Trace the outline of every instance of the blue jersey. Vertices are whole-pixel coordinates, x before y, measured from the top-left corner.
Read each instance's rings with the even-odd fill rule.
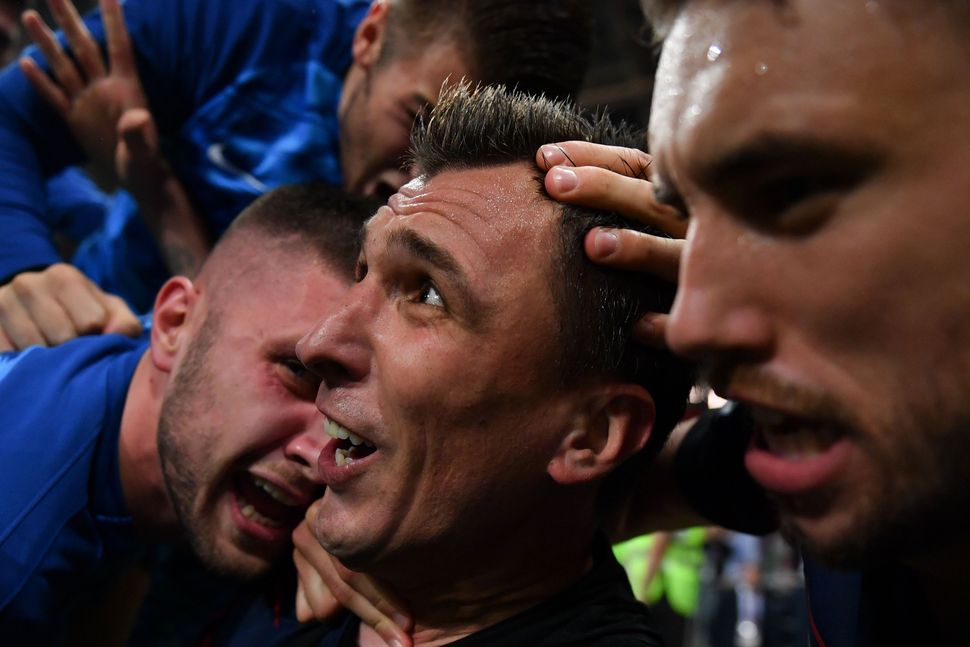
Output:
[[[147,347],[147,338],[135,340],[115,335],[81,338],[52,349],[34,347],[19,353],[0,354],[0,499],[0,635],[4,644],[48,644],[61,628],[73,599],[113,559],[130,555],[137,546],[121,488],[118,460],[118,438],[126,396],[136,365]]]
[[[370,3],[360,0],[127,0],[123,7],[142,83],[160,133],[163,150],[213,235],[218,236],[244,206],[266,190],[287,183],[317,180],[341,184],[337,113],[343,78],[350,64],[352,35]],[[82,155],[59,116],[37,95],[15,65],[0,73],[0,281],[28,268],[45,266],[60,260],[51,238],[57,218],[47,207],[45,180],[65,167],[82,162]],[[81,245],[74,262],[108,291],[119,293],[139,310],[147,309],[167,274],[158,251],[129,196],[122,194],[108,206],[104,226]],[[104,32],[98,13],[85,19],[94,39],[104,43]],[[33,48],[28,53],[46,67],[41,55]]]

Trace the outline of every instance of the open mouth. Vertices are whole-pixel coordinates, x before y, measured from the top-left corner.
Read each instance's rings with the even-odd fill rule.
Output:
[[[376,451],[376,447],[356,434],[330,419],[326,419],[324,426],[325,433],[336,440],[334,455],[334,461],[337,467],[345,467],[372,454]]]
[[[775,411],[754,407],[749,410],[763,448],[778,458],[796,461],[810,460],[824,454],[845,435],[844,431],[830,425],[790,417]]]
[[[234,491],[240,512],[247,520],[271,529],[291,529],[296,527],[304,516],[306,505],[295,499],[289,494],[270,482],[245,471],[236,477]]]
[[[745,456],[745,466],[753,478],[768,490],[776,493],[795,495],[818,491],[837,481],[848,465],[852,447],[847,430],[830,422],[808,420],[757,407],[749,407],[755,431]]]

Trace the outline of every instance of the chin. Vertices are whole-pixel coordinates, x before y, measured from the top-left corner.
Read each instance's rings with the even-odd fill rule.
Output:
[[[285,551],[276,546],[270,551],[267,546],[252,542],[247,542],[245,537],[231,537],[221,536],[214,540],[211,533],[198,532],[189,534],[189,542],[193,551],[203,565],[212,572],[243,581],[255,579],[267,573],[281,557]]]

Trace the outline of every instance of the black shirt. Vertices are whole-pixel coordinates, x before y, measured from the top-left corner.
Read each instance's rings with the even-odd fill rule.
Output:
[[[604,537],[596,544],[593,567],[581,580],[562,592],[519,614],[452,643],[456,647],[482,647],[487,646],[522,647],[659,647],[664,644],[660,636],[651,626],[648,609],[634,598],[625,572],[615,559]],[[323,647],[356,647],[360,620],[349,614],[336,625],[312,627],[287,641],[287,645]]]

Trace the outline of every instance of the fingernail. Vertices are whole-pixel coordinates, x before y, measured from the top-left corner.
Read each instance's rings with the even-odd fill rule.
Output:
[[[594,250],[600,258],[605,258],[615,253],[618,248],[619,243],[617,234],[613,231],[605,230],[600,230],[595,234],[594,243]]]
[[[557,165],[565,163],[566,159],[565,155],[560,147],[555,145],[543,145],[540,149],[543,158],[546,164],[546,168],[550,168]]]
[[[575,172],[567,168],[557,167],[550,172],[551,179],[557,191],[564,193],[569,192],[576,188],[578,184],[578,177]]]
[[[391,639],[389,643],[389,647],[403,647],[403,645],[399,640],[395,639]]]
[[[651,338],[656,334],[657,329],[654,323],[647,317],[643,317],[634,324],[634,335],[643,338]]]
[[[392,614],[392,618],[395,624],[402,628],[406,628],[409,623],[410,619],[408,616],[401,614]]]

